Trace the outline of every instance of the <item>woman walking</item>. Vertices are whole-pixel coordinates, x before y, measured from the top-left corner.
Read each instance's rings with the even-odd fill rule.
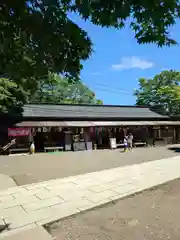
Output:
[[[133,137],[132,133],[129,133],[127,140],[128,146],[128,148],[131,152],[133,145]]]
[[[127,136],[124,136],[124,152],[127,152],[128,147]]]

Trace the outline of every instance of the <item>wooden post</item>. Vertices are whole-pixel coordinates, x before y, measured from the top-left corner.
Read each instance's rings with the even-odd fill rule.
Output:
[[[176,134],[176,127],[173,127],[173,143],[177,143]]]

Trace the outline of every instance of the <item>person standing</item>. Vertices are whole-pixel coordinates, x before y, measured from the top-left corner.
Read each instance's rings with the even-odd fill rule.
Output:
[[[133,137],[132,133],[129,133],[127,140],[128,146],[128,148],[131,152],[133,145]]]
[[[124,136],[124,152],[127,152],[128,147],[127,136]]]
[[[35,145],[33,141],[30,143],[30,154],[34,154],[35,152]]]

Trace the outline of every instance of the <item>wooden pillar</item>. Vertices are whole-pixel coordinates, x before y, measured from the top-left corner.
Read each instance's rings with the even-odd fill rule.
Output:
[[[176,127],[173,127],[173,143],[177,143],[176,134]]]
[[[161,128],[159,126],[158,133],[158,137],[160,140],[161,136]]]

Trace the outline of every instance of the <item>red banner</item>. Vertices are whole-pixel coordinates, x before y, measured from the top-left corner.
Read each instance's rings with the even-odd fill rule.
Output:
[[[8,128],[8,136],[26,136],[30,135],[31,129],[29,128]]]

